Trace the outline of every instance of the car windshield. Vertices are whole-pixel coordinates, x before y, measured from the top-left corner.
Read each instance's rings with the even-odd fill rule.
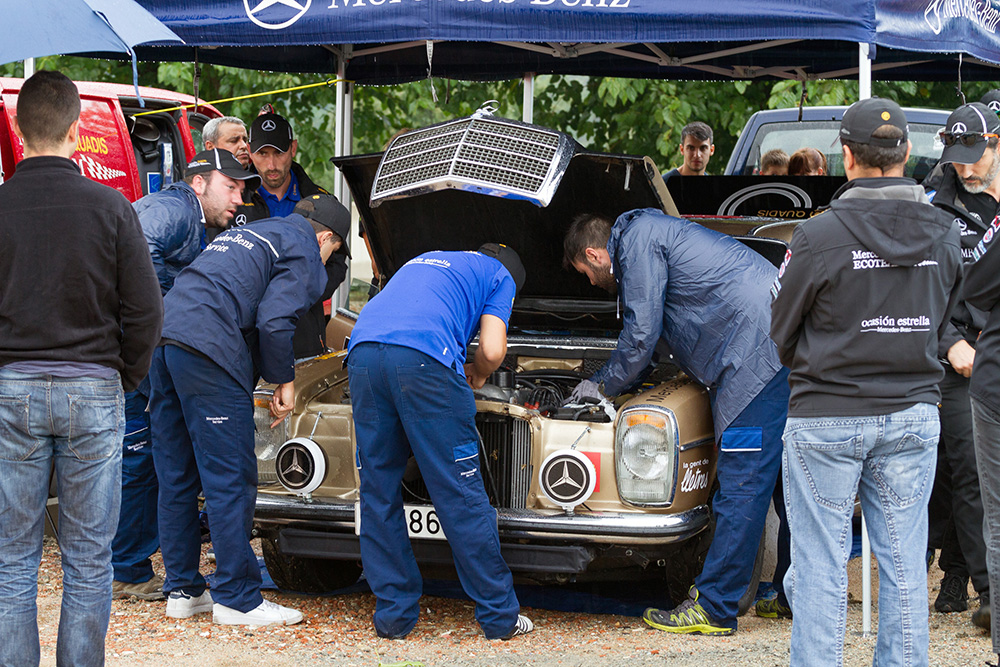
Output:
[[[813,147],[825,154],[829,175],[844,176],[842,157],[838,139],[840,120],[822,121],[769,123],[762,126],[756,136],[750,152],[754,163],[746,165],[745,174],[759,173],[760,156],[773,149],[781,149],[790,155],[800,148]],[[905,175],[922,181],[940,158],[943,147],[937,135],[942,126],[928,123],[910,123],[911,154],[905,169]]]

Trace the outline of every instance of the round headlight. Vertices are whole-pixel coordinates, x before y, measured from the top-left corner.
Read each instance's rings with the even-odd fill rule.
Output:
[[[326,458],[320,446],[309,438],[299,437],[287,441],[279,449],[275,458],[275,467],[278,480],[285,488],[294,493],[305,496],[312,493],[323,483],[327,469]]]
[[[628,471],[637,478],[649,480],[662,477],[672,462],[667,450],[663,429],[649,424],[638,424],[627,429],[622,439],[622,463]]]
[[[651,406],[638,406],[622,411],[616,426],[615,446],[616,478],[620,498],[624,502],[641,506],[668,506],[673,500],[678,461],[678,430],[673,413],[669,410]]]

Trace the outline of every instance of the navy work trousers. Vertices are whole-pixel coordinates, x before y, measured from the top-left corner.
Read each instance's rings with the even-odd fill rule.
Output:
[[[487,638],[502,638],[514,628],[519,610],[509,568],[501,556],[496,513],[489,503],[480,471],[474,397],[465,379],[430,356],[413,349],[389,344],[364,343],[351,350],[348,367],[361,480],[361,551],[365,576],[377,598],[374,622],[379,635],[393,637],[406,635],[417,622],[422,581],[409,541],[402,504],[401,481],[412,450],[452,550],[460,582],[475,604],[475,615]]]
[[[148,380],[144,380],[139,390],[125,393],[125,414],[126,426],[123,443],[122,460],[122,484],[120,518],[112,546],[112,562],[115,580],[127,583],[140,583],[148,581],[154,576],[150,557],[159,547],[157,513],[158,485],[154,466],[149,416],[146,410],[148,402]]]
[[[736,628],[739,601],[749,585],[769,506],[780,469],[782,450],[782,435],[786,421],[789,396],[788,370],[783,368],[725,430],[719,448],[716,474],[719,486],[713,498],[713,513],[716,521],[715,534],[702,571],[695,583],[699,593],[699,601],[716,622],[728,627]]]
[[[173,345],[162,345],[155,350],[151,370],[151,418],[155,467],[159,482],[158,512],[162,551],[166,573],[164,591],[181,590],[196,597],[205,590],[205,580],[198,571],[201,544],[198,505],[199,489],[204,493],[217,561],[216,583],[211,593],[215,602],[246,613],[262,603],[260,569],[250,541],[257,486],[252,398],[234,378],[211,360]]]

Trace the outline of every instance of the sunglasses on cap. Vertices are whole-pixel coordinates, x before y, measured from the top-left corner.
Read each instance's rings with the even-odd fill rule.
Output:
[[[1000,134],[990,133],[965,133],[959,134],[943,131],[938,134],[945,147],[950,147],[960,142],[964,147],[972,147],[981,141],[991,138],[1000,138]]]

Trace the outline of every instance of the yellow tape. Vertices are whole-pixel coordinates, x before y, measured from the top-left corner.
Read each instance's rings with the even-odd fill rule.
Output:
[[[134,116],[142,116],[179,110],[201,106],[205,104],[217,105],[218,104],[264,96],[292,92],[305,89],[322,86],[329,86],[343,82],[353,82],[345,79],[331,79],[322,82],[287,88],[268,91],[233,97],[195,104],[194,103],[132,114]]]

